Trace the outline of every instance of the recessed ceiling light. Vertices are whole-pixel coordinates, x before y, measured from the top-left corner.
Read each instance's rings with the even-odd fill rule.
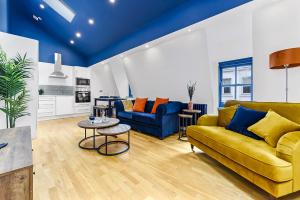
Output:
[[[122,54],[119,56],[122,58],[125,56]]]
[[[39,5],[41,9],[45,9],[45,5],[41,3],[40,5]]]
[[[94,19],[90,18],[89,20],[88,18],[88,22],[90,25],[94,25]]]
[[[193,29],[188,29],[188,32],[191,32],[192,30]]]
[[[115,0],[109,0],[110,3],[113,4],[117,1]]]
[[[75,43],[74,40],[70,40],[70,44],[74,44]]]
[[[148,43],[147,45],[146,43],[145,48],[149,48],[150,47]]]
[[[75,34],[77,38],[81,38],[81,33],[80,32],[76,32]]]

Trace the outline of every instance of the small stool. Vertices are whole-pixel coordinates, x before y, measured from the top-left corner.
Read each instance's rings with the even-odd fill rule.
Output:
[[[187,126],[192,125],[193,115],[184,114],[180,114],[178,115],[179,117],[179,135],[178,140],[185,141],[187,141],[187,139],[182,139],[185,137],[187,137],[186,132]],[[182,121],[182,126],[181,124]]]
[[[97,115],[94,117],[101,117],[101,113],[104,112],[105,116],[107,116],[107,114],[109,107],[107,106],[102,105],[98,105],[93,107],[94,111],[94,113]]]

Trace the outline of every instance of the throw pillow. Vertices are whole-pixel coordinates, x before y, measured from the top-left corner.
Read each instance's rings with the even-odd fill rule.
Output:
[[[248,127],[254,124],[265,117],[266,116],[266,112],[262,112],[250,109],[240,106],[236,111],[236,112],[233,118],[230,123],[226,128],[227,129],[241,134],[252,138],[258,140],[262,139],[261,138],[250,131],[247,130]]]
[[[133,111],[136,112],[144,112],[146,103],[147,103],[148,98],[136,98],[133,108]]]
[[[122,103],[124,107],[124,109],[126,112],[130,112],[133,111],[133,104],[131,100],[123,100]]]
[[[155,102],[152,108],[151,113],[151,114],[155,114],[156,112],[157,107],[162,104],[165,104],[169,102],[169,98],[159,98],[157,97]]]
[[[255,124],[249,127],[248,130],[263,138],[267,143],[273,147],[276,147],[279,140],[284,134],[295,131],[300,130],[300,125],[285,118],[281,116],[275,112],[271,110],[270,109],[265,118],[264,118]]]
[[[240,105],[235,105],[233,106],[222,108],[221,107],[218,111],[218,126],[220,126],[225,127],[229,125],[236,111],[239,106]]]

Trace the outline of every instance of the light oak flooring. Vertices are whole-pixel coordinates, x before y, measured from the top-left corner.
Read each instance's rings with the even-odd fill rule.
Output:
[[[162,140],[132,131],[131,136],[131,148],[128,152],[118,156],[110,157],[101,156],[95,151],[82,150],[78,146],[78,142],[84,135],[84,130],[77,127],[77,122],[83,119],[82,117],[40,122],[38,126],[38,137],[33,141],[34,179],[34,200],[100,200],[105,199],[125,200],[129,199],[142,200],[166,200],[171,199],[224,200],[272,199],[269,195],[263,191],[207,156],[198,149],[195,154],[191,152],[189,143],[178,141],[175,135]],[[288,196],[282,199],[300,199],[300,193]],[[104,141],[102,137],[96,142],[100,143]]]

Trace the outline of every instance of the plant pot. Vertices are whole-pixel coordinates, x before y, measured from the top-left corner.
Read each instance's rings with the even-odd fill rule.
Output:
[[[193,102],[191,100],[188,104],[188,108],[189,110],[193,110]]]

